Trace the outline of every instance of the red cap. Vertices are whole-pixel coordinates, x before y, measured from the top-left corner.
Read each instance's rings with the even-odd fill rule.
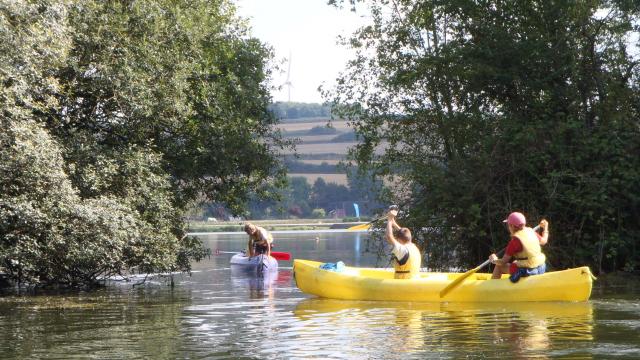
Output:
[[[516,227],[520,227],[525,225],[526,223],[526,219],[524,215],[522,213],[518,212],[513,212],[502,222],[505,222]]]

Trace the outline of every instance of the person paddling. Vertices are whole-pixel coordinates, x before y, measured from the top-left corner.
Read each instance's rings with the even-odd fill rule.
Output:
[[[271,256],[271,250],[273,242],[273,236],[267,230],[262,227],[253,224],[249,222],[247,222],[244,227],[244,231],[249,235],[248,248],[248,255],[250,258],[257,255],[262,254],[266,254],[267,256]]]
[[[503,221],[507,224],[511,237],[510,241],[507,245],[503,258],[499,259],[495,253],[490,255],[489,260],[496,265],[492,275],[492,279],[500,279],[503,274],[510,274],[510,280],[515,283],[522,277],[526,276],[542,274],[546,271],[546,257],[542,252],[541,247],[548,242],[549,232],[549,224],[547,220],[541,220],[539,225],[543,230],[542,236],[531,228],[526,226],[526,218],[521,212],[513,212]]]
[[[412,242],[412,235],[410,230],[399,226],[396,221],[396,217],[398,213],[397,206],[392,206],[387,214],[386,241],[393,246],[392,252],[393,256],[395,273],[394,279],[410,279],[417,275],[420,271],[422,257],[418,248]]]

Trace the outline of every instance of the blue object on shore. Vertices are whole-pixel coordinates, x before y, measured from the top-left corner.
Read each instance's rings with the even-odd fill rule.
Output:
[[[326,270],[338,272],[342,272],[344,270],[345,266],[345,264],[341,261],[336,262],[338,263],[324,263],[320,265],[320,268]]]

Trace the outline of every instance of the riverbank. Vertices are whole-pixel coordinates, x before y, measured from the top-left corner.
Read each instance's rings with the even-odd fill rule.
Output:
[[[353,226],[366,223],[370,220],[367,218],[361,218],[362,221],[350,221],[353,219],[295,219],[273,220],[261,220],[251,221],[252,223],[265,228],[270,231],[281,231],[286,230],[290,231],[303,230],[317,230],[340,229],[346,229]],[[242,232],[245,222],[241,221],[214,222],[208,221],[189,221],[187,228],[188,232]]]

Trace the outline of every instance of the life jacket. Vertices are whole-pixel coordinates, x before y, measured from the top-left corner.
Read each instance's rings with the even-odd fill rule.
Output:
[[[402,259],[398,259],[394,256],[395,259],[394,264],[395,273],[394,278],[397,279],[409,279],[415,277],[420,272],[421,264],[422,257],[419,250],[416,245],[411,242],[404,245],[410,250]]]
[[[528,227],[524,227],[524,228],[516,232],[513,236],[518,238],[522,245],[522,250],[514,255],[516,265],[520,268],[528,268],[530,269],[535,268],[545,263],[546,259],[545,255],[542,252],[538,237],[534,230]]]

